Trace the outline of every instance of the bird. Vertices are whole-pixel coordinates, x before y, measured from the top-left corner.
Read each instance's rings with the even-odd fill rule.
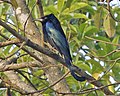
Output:
[[[51,13],[51,14],[41,17],[39,20],[42,24],[42,26],[44,37],[44,41],[47,42],[61,54],[61,56],[63,56],[65,60],[66,65],[69,69],[71,74],[76,80],[81,82],[86,80],[86,79],[85,77],[81,77],[76,74],[73,69],[72,64],[72,59],[70,53],[69,45],[63,30],[59,21],[55,16],[55,15]]]

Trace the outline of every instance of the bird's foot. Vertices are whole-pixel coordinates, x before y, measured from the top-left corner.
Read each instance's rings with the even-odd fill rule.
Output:
[[[49,49],[51,51],[57,53],[55,52],[59,52],[48,43],[44,42],[45,47]]]

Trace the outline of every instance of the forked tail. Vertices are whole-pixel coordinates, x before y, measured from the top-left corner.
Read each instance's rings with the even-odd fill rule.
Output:
[[[81,77],[76,74],[72,67],[71,60],[67,57],[65,55],[65,60],[66,64],[70,70],[71,74],[76,80],[81,82],[86,80],[85,77]]]

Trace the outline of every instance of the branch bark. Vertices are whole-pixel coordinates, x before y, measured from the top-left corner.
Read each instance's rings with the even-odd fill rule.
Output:
[[[13,40],[2,42],[0,42],[0,47],[4,47],[12,44],[16,44],[20,43],[19,39],[15,39]]]
[[[0,72],[2,72],[7,71],[20,69],[25,68],[38,67],[37,62],[25,62],[17,64],[13,63],[14,64],[7,65],[6,63],[2,63],[1,61],[0,66]]]

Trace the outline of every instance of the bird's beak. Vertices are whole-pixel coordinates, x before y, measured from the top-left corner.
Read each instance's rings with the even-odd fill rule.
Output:
[[[37,19],[32,20],[34,21],[38,21],[43,22],[45,20],[41,18]]]
[[[40,17],[39,21],[42,22],[45,20],[41,18]]]

